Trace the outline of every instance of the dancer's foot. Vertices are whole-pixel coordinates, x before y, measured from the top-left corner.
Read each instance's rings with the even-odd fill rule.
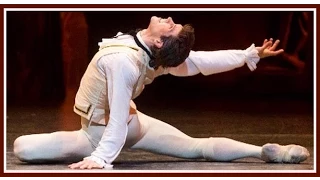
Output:
[[[262,152],[261,157],[265,162],[282,163],[299,163],[307,159],[310,155],[310,154],[307,149],[301,146],[297,145],[293,145],[293,144],[282,146],[278,144],[271,144],[269,143],[262,146]]]

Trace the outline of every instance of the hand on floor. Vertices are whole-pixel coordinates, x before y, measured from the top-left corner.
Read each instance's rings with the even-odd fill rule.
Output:
[[[68,165],[69,168],[74,169],[100,169],[104,168],[95,162],[89,159],[85,159],[77,163],[75,163]]]

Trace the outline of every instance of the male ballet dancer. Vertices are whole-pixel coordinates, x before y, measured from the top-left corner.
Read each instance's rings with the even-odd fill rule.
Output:
[[[256,64],[263,58],[280,54],[283,50],[275,50],[280,41],[265,40],[261,47],[257,47],[253,44],[245,50],[201,51],[191,51],[194,41],[194,29],[189,25],[175,24],[170,17],[165,19],[153,16],[148,27],[132,35],[119,33],[114,38],[104,39],[99,44],[100,48],[89,64],[80,84],[75,100],[74,110],[81,118],[82,129],[75,131],[60,131],[47,134],[36,134],[21,136],[14,141],[14,153],[21,161],[30,162],[70,161],[77,162],[69,165],[71,169],[111,168],[113,162],[124,146],[135,149],[140,149],[161,154],[183,158],[204,158],[211,161],[230,161],[241,158],[250,157],[261,159],[267,162],[292,163],[299,163],[307,159],[309,153],[307,149],[301,146],[292,144],[284,146],[277,144],[266,144],[261,147],[225,138],[192,138],[166,123],[148,116],[137,110],[132,100],[142,92],[144,85],[149,84],[157,77],[161,75],[170,74],[177,76],[192,76],[198,74],[209,75],[234,69],[246,64],[252,71],[257,68]]]

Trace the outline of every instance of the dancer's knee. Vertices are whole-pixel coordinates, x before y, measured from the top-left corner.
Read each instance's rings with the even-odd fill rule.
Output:
[[[211,137],[207,139],[206,140],[203,150],[202,149],[203,156],[206,160],[215,161],[227,161],[222,159],[219,156],[222,147],[218,147],[216,146],[221,146],[222,142],[226,142],[231,140],[231,139],[223,137],[214,137],[216,138]],[[224,147],[227,148],[229,147]]]
[[[209,138],[204,141],[202,147],[203,145],[202,152],[203,158],[207,160],[214,160],[214,154],[213,143],[213,139],[211,138]]]
[[[20,136],[14,141],[13,150],[14,154],[18,159],[22,161],[27,162],[32,160],[32,155],[34,150],[32,146],[28,145],[30,142],[27,141],[27,136]]]

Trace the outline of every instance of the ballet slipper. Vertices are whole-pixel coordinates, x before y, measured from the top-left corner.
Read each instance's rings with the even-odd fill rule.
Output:
[[[288,145],[282,146],[278,144],[273,144],[269,143],[262,146],[262,152],[261,157],[265,162],[272,163],[292,163],[290,164],[297,163],[295,164],[305,161],[310,155],[310,154],[307,149],[301,146],[292,144]]]

